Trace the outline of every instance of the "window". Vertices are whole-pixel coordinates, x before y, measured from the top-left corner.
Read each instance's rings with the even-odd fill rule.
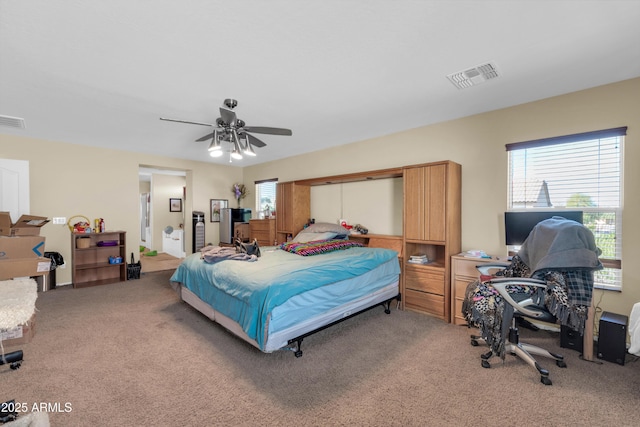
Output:
[[[602,250],[601,260],[606,269],[596,272],[595,279],[597,287],[621,291],[622,235],[622,158],[624,137],[627,127],[510,144],[506,146],[509,156],[508,210],[536,209],[547,210],[553,209],[564,210],[578,208],[584,212],[583,222],[594,234],[597,246]]]
[[[256,198],[255,205],[258,211],[259,217],[263,217],[259,213],[264,213],[267,208],[272,212],[275,211],[276,201],[276,192],[277,178],[265,180],[255,182],[255,192]]]

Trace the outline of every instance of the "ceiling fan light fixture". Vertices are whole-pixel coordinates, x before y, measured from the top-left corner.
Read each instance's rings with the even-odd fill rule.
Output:
[[[208,151],[216,151],[221,150],[220,140],[219,139],[217,130],[214,130],[214,132],[212,140],[209,146]],[[218,157],[213,155],[212,155],[214,157]]]
[[[249,138],[245,134],[243,140],[241,140],[241,145],[243,148],[243,153],[249,156],[256,156],[256,154],[252,146],[249,141]]]
[[[238,150],[234,149],[231,154],[231,157],[236,160],[241,160],[243,157],[241,153]]]
[[[233,159],[240,160],[243,158],[241,152],[240,144],[238,135],[235,129],[232,129],[232,131],[230,137],[231,142],[234,144],[234,148],[232,152],[231,151],[231,156]]]
[[[214,150],[209,153],[211,157],[219,157],[223,155],[223,151],[220,149],[216,150]]]
[[[257,155],[256,154],[251,145],[247,141],[247,146],[244,150],[244,154],[248,155],[253,157]]]

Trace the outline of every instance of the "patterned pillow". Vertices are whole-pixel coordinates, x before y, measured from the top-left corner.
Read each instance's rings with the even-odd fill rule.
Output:
[[[308,256],[321,254],[340,250],[344,250],[353,247],[364,247],[362,243],[346,240],[339,240],[328,240],[304,242],[294,242],[284,243],[279,247],[283,250],[303,256]]]

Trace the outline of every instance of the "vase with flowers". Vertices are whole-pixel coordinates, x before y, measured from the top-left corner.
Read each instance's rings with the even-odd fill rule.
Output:
[[[237,200],[237,207],[240,208],[241,206],[241,200],[245,198],[247,195],[247,190],[245,185],[237,183],[232,186],[232,191],[236,200]]]

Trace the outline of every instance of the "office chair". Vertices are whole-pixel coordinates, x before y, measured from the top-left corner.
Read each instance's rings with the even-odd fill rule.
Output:
[[[547,323],[559,322],[581,333],[584,329],[588,308],[591,303],[594,271],[603,268],[598,258],[600,251],[595,245],[593,234],[585,227],[579,223],[555,216],[536,225],[509,266],[492,276],[487,276],[489,271],[495,271],[498,265],[484,264],[477,267],[482,275],[480,280],[472,283],[468,286],[462,311],[469,324],[480,327],[481,336],[471,335],[471,344],[475,346],[484,340],[490,347],[490,351],[481,356],[481,365],[486,368],[492,367],[489,361],[496,354],[503,359],[507,353],[517,356],[538,371],[542,384],[552,385],[548,371],[537,362],[534,355],[553,359],[559,367],[567,367],[563,356],[519,341],[518,320],[530,319]]]

